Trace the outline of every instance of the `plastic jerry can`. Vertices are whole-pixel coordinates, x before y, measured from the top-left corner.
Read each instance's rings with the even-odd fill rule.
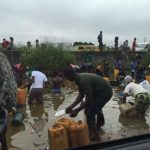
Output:
[[[71,123],[76,122],[74,120],[69,118],[63,118],[65,117],[58,119],[58,122],[67,123]]]
[[[26,88],[24,89],[18,88],[17,91],[17,103],[20,105],[25,105],[26,103],[26,98],[27,92]]]
[[[114,77],[115,81],[118,75],[119,71],[118,69],[114,69]]]
[[[67,118],[62,118],[58,120],[59,121],[55,123],[56,126],[60,126],[60,125],[64,127],[66,131],[67,135],[68,141],[69,146],[71,146],[71,141],[69,129],[71,125],[75,124],[75,121],[71,119]]]
[[[69,130],[70,130],[71,146],[73,147],[85,145],[90,144],[89,132],[88,129],[87,124],[82,122],[83,121],[79,121],[75,123],[76,124],[71,125]]]
[[[56,124],[53,128],[49,128],[48,130],[49,146],[51,150],[62,150],[69,147],[68,143],[67,134],[65,128],[62,126],[56,126]]]
[[[12,121],[12,125],[15,126],[17,126],[22,124],[24,119],[24,115],[20,112],[16,112]]]
[[[126,103],[119,105],[119,109],[122,115],[129,116],[134,116],[136,113],[135,105],[131,105],[130,103]]]

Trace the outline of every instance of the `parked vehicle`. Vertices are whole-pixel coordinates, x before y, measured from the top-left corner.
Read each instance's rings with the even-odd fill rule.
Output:
[[[147,51],[149,46],[150,46],[150,44],[145,42],[143,43],[138,43],[135,49],[135,51]]]

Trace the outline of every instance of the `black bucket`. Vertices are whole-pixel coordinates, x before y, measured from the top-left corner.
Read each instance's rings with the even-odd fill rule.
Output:
[[[18,112],[16,112],[12,121],[12,125],[15,126],[17,126],[22,124],[24,119],[24,115],[22,113]]]

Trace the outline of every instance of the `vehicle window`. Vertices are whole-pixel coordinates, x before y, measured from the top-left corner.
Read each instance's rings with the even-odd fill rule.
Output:
[[[150,0],[48,0],[28,0],[24,1],[18,0],[11,1],[5,0],[0,0],[0,67],[0,108],[3,107],[9,115],[0,109],[0,149],[6,137],[8,149],[32,150],[53,149],[68,145],[68,147],[79,146],[86,144],[91,145],[95,143],[99,143],[121,139],[150,132],[150,97],[149,93],[150,73],[150,54],[148,46],[150,39],[150,13],[149,9],[150,5]],[[2,54],[6,55],[11,65],[7,65],[3,60],[5,58]],[[133,80],[131,84],[124,80],[126,76],[128,81]]]

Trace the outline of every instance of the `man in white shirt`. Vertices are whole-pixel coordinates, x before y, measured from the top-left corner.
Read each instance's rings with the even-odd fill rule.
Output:
[[[36,100],[37,103],[43,103],[43,89],[46,85],[47,87],[48,80],[45,74],[39,71],[33,71],[31,75],[31,80],[32,84],[30,88],[28,103],[32,103],[34,99],[35,100]]]
[[[137,83],[133,82],[133,80],[131,76],[126,76],[124,79],[125,83],[127,84],[124,91],[123,101],[125,104],[127,96],[133,96],[135,99],[135,104],[136,110],[138,114],[138,116],[145,115],[145,111],[146,111],[150,104],[150,95],[147,90],[143,88],[140,84],[135,84]]]

